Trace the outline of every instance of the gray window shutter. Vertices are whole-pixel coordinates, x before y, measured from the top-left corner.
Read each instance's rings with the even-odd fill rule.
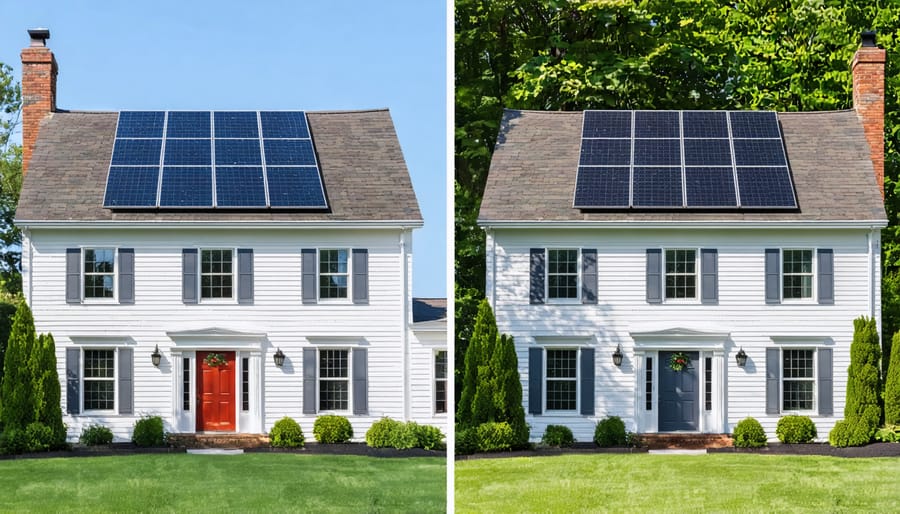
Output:
[[[254,258],[252,249],[237,249],[238,265],[238,304],[252,304],[254,299]]]
[[[119,390],[118,395],[119,403],[118,408],[119,414],[134,414],[133,393],[133,348],[120,348],[118,352],[118,388]]]
[[[119,282],[118,301],[122,304],[133,304],[135,300],[134,297],[134,249],[126,248],[121,248],[118,250],[119,270]]]
[[[701,303],[706,304],[714,304],[718,303],[718,288],[717,265],[717,249],[701,249]]]
[[[662,279],[661,275],[662,271],[662,249],[646,249],[646,299],[647,303],[655,304],[662,303]]]
[[[81,303],[81,250],[78,248],[68,248],[66,251],[66,303]]]
[[[597,249],[582,249],[582,304],[598,304],[598,280],[597,253]]]
[[[198,270],[198,249],[183,249],[183,303],[188,304],[195,304],[199,301],[197,276]]]
[[[367,304],[369,301],[368,288],[368,254],[367,249],[352,249],[352,256],[353,278],[353,304]]]
[[[543,401],[542,396],[543,374],[543,348],[533,347],[529,349],[529,391],[528,395],[529,401],[528,413],[538,415],[542,414],[542,405]]]
[[[317,371],[317,352],[316,348],[303,348],[303,414],[315,414],[317,411],[316,391]]]
[[[363,415],[368,414],[367,393],[367,349],[363,348],[354,348],[352,351],[352,384],[353,406],[353,414]]]
[[[307,304],[313,304],[317,303],[318,290],[317,275],[317,254],[316,249],[302,249],[302,260],[301,264],[302,280],[302,303]]]
[[[580,383],[581,415],[595,415],[594,398],[595,366],[595,350],[592,348],[581,348],[580,374],[581,373]]]
[[[66,348],[66,388],[67,408],[66,412],[69,414],[80,414],[80,364],[81,350],[78,348]]]
[[[543,304],[545,292],[545,250],[542,248],[532,248],[530,251],[530,304]]]
[[[834,282],[833,253],[833,249],[820,249],[817,251],[818,293],[818,304],[834,304]]]
[[[818,409],[820,415],[833,415],[833,394],[832,349],[828,348],[821,348],[817,350],[818,360]]]
[[[780,410],[779,391],[780,361],[780,352],[778,348],[766,348],[766,414],[779,414]]]
[[[781,299],[780,282],[781,269],[780,256],[780,249],[765,249],[765,299],[767,304],[779,304]]]

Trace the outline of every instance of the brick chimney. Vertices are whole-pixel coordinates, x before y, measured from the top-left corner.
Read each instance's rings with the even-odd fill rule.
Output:
[[[56,109],[56,87],[58,68],[54,55],[46,45],[46,41],[51,36],[48,29],[39,28],[27,30],[30,37],[30,46],[22,50],[21,54],[22,66],[22,126],[23,148],[23,175],[27,172],[28,166],[36,140],[41,120]]]
[[[875,31],[862,32],[862,44],[855,54],[851,65],[853,85],[853,106],[862,122],[866,138],[869,144],[876,180],[882,194],[884,198],[884,112],[886,51],[876,46]]]

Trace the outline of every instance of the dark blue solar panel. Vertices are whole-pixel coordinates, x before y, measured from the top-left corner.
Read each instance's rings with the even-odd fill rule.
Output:
[[[110,168],[104,202],[104,207],[155,207],[159,175],[159,167],[114,167]]]
[[[680,138],[679,115],[678,111],[635,111],[635,127],[634,138]]]
[[[293,112],[260,112],[260,116],[263,138],[309,138],[306,118],[304,112],[300,111]]]
[[[315,166],[316,162],[311,140],[264,140],[264,146],[267,166],[280,165],[304,165]]]
[[[212,167],[164,167],[163,171],[162,186],[160,194],[160,207],[212,207]]]
[[[781,136],[776,113],[771,111],[739,111],[730,113],[732,138],[780,138]]]
[[[215,138],[259,138],[257,116],[256,112],[236,112],[215,112],[214,116]]]
[[[681,167],[661,168],[644,168],[636,167],[633,171],[634,188],[633,193],[633,206],[638,207],[679,207],[683,206],[681,172]]]
[[[269,193],[269,202],[272,207],[299,207],[322,208],[328,207],[325,200],[320,177],[316,167],[267,167],[267,174]]]
[[[630,164],[631,158],[631,139],[584,139],[582,143],[580,161],[580,165],[626,165]]]
[[[668,166],[666,165],[681,166],[681,159],[680,140],[676,139],[634,139],[634,163],[636,166],[645,165]]]
[[[218,207],[266,207],[265,187],[263,177],[263,171],[261,167],[217,167],[215,172],[216,180],[216,198]]]
[[[159,165],[160,161],[162,141],[161,139],[116,139],[111,164],[114,165]]]
[[[165,113],[162,111],[123,111],[119,113],[116,137],[141,138],[161,138],[163,135],[163,130]]]
[[[686,166],[732,166],[731,148],[728,139],[684,139],[685,163]]]
[[[733,142],[734,146],[735,160],[736,166],[785,166],[786,162],[781,139],[735,139]]]
[[[631,111],[584,111],[583,118],[583,138],[609,137],[616,138],[631,138]]]
[[[733,171],[732,167],[700,168],[685,167],[686,206],[690,207],[729,207],[733,208],[737,206]]]
[[[166,138],[211,138],[211,113],[208,111],[169,111],[166,129]]]
[[[723,111],[718,112],[714,111],[684,111],[682,115],[683,133],[683,137],[688,138],[728,138],[727,113]]]
[[[796,206],[790,174],[787,167],[756,168],[752,167],[738,167],[737,171],[741,205],[745,207],[771,207],[792,208]]]
[[[218,140],[215,141],[215,157],[216,165],[262,165],[261,158],[259,139],[254,139]]]
[[[630,171],[628,167],[579,167],[574,203],[575,207],[629,207]]]
[[[207,166],[211,165],[211,148],[212,140],[208,139],[166,139],[164,165],[190,165]]]

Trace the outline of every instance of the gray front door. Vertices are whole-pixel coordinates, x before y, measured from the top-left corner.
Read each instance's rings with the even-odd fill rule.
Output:
[[[674,371],[669,366],[670,359],[674,352],[659,352],[660,371],[659,378],[659,402],[658,423],[660,432],[681,431],[699,431],[699,379],[698,375],[699,359],[699,352],[684,352],[691,361],[688,367],[680,371]]]

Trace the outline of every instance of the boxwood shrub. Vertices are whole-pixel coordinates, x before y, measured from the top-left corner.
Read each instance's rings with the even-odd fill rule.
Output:
[[[165,435],[161,416],[143,416],[135,423],[133,431],[132,439],[135,444],[142,447],[163,446],[165,442]]]
[[[853,421],[845,420],[838,420],[829,435],[829,445],[837,447],[862,446],[868,444],[872,439],[870,426],[868,421],[864,419]]]
[[[418,447],[428,450],[441,449],[443,446],[444,435],[438,427],[429,425],[418,425],[417,433],[418,443]]]
[[[765,432],[760,423],[755,419],[751,417],[747,417],[739,422],[734,429],[733,438],[733,443],[735,447],[744,448],[755,448],[767,446],[767,437]]]
[[[514,431],[508,422],[488,422],[477,426],[475,430],[477,439],[477,445],[478,451],[485,452],[505,451],[511,449],[516,442]]]
[[[321,415],[314,421],[313,432],[314,436],[319,443],[347,443],[353,436],[353,430],[350,422],[346,417],[337,415]]]
[[[814,440],[817,436],[816,426],[808,416],[788,415],[779,419],[776,429],[776,435],[781,443],[808,443]]]
[[[455,431],[455,455],[466,455],[474,453],[478,450],[478,445],[477,434],[475,428],[462,428],[457,423]]]
[[[393,419],[385,417],[373,423],[370,427],[365,436],[367,445],[374,448],[392,447],[395,437],[396,432],[400,430],[402,423]]]
[[[54,434],[52,429],[43,423],[39,422],[32,422],[27,425],[25,430],[26,444],[26,450],[29,452],[39,452],[48,451],[54,443]]]
[[[598,422],[595,429],[594,442],[600,447],[626,446],[627,442],[627,435],[624,423],[620,417],[616,416],[609,416]]]
[[[270,443],[271,447],[292,448],[303,447],[305,443],[305,439],[300,425],[293,419],[286,416],[277,421],[273,426],[269,433]]]
[[[561,425],[548,425],[546,428],[541,440],[544,445],[558,447],[570,447],[574,445],[574,439],[572,431],[568,427]]]
[[[112,443],[113,439],[113,435],[110,429],[104,426],[97,424],[91,424],[83,429],[79,439],[82,444],[89,446],[103,445]]]

